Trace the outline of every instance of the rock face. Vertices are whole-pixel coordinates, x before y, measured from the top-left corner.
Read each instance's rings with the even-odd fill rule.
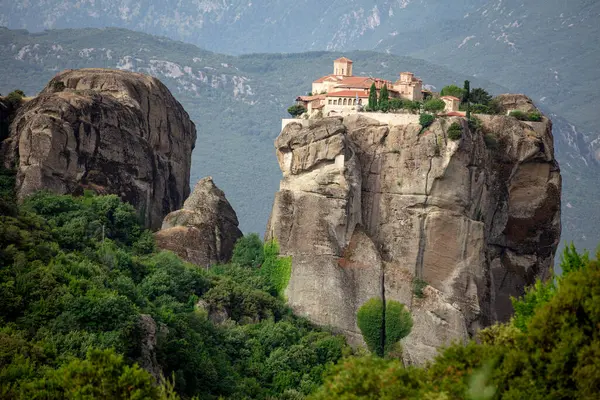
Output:
[[[5,166],[18,169],[17,188],[20,199],[43,188],[58,193],[76,193],[87,187],[101,193],[116,194],[136,207],[145,218],[146,225],[158,229],[165,215],[179,208],[189,193],[191,155],[196,139],[196,130],[187,113],[160,81],[145,75],[123,71],[100,69],[67,70],[54,77],[40,95],[23,106],[10,127],[10,136],[2,145]]]
[[[221,190],[214,183],[211,177],[200,179],[189,198],[185,201],[183,209],[172,212],[165,217],[162,228],[155,236],[158,246],[163,249],[173,251],[187,261],[203,267],[208,267],[215,264],[228,262],[231,258],[236,241],[243,236],[238,227],[238,220],[235,212]]]
[[[509,297],[519,295],[537,278],[549,278],[560,235],[560,210],[561,176],[554,154],[551,122],[546,118],[541,122],[521,122],[509,116],[479,116],[483,128],[470,130],[464,118],[440,118],[422,135],[418,124],[388,126],[370,118],[355,115],[344,118],[329,118],[308,122],[307,128],[297,124],[289,124],[276,140],[277,157],[284,176],[276,197],[266,236],[279,240],[282,255],[292,256],[292,275],[286,294],[293,309],[316,323],[335,327],[355,343],[363,342],[355,320],[358,308],[371,297],[379,297],[404,303],[412,312],[414,323],[413,332],[403,341],[405,362],[421,363],[434,356],[437,348],[454,340],[465,340],[477,330],[495,321],[506,321],[513,312]],[[450,140],[446,132],[453,121],[459,123],[464,131],[459,141]],[[532,102],[524,96],[511,96],[506,108],[514,109]],[[428,283],[420,297],[414,285],[422,281]]]

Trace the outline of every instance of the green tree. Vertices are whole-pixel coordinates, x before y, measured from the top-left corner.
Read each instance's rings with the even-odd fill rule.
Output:
[[[474,88],[470,93],[470,99],[471,103],[476,104],[484,105],[488,106],[492,99],[492,97],[485,89],[481,88]]]
[[[376,111],[378,108],[378,99],[376,86],[374,82],[373,82],[370,88],[369,92],[368,107],[370,111]]]
[[[402,304],[392,300],[387,301],[384,309],[384,304],[381,298],[372,298],[360,307],[357,313],[357,323],[369,350],[377,356],[382,357],[389,353],[398,342],[409,334],[413,325],[412,318],[409,313]]]
[[[420,124],[422,127],[422,129],[424,129],[430,126],[435,120],[435,116],[434,116],[430,114],[421,114],[420,118],[419,119]]]
[[[464,93],[463,97],[462,102],[465,103],[467,108],[466,115],[467,120],[471,120],[471,112],[470,105],[471,101],[470,96],[470,81],[466,80],[465,79],[464,86]]]
[[[455,122],[450,125],[450,126],[447,133],[448,134],[448,138],[452,140],[457,140],[461,138],[462,136],[463,131],[462,127],[459,123]]]
[[[306,108],[301,105],[297,104],[296,105],[290,106],[287,110],[290,115],[295,118],[301,115],[307,111]]]
[[[244,267],[250,267],[254,268],[258,267],[263,263],[264,257],[263,244],[259,237],[255,232],[244,236],[237,241],[234,247],[232,259],[231,262]]]
[[[442,99],[434,98],[424,103],[423,108],[424,111],[429,112],[437,113],[444,110],[445,108],[445,103]]]
[[[23,398],[32,399],[150,399],[179,399],[177,395],[173,393],[172,388],[165,386],[156,386],[155,382],[151,375],[136,364],[130,366],[125,363],[122,356],[116,354],[111,350],[89,350],[85,360],[76,359],[57,369],[46,371],[42,378],[24,385],[22,393]]]
[[[441,96],[453,96],[458,98],[462,100],[464,95],[464,89],[461,88],[455,85],[449,85],[444,87],[443,87],[440,93]]]
[[[279,296],[283,298],[286,287],[287,288],[291,275],[292,264],[291,257],[279,257],[279,246],[276,240],[272,239],[264,244],[264,261],[260,269],[260,273],[268,278],[273,288]]]
[[[384,112],[388,110],[389,104],[389,94],[388,89],[386,84],[384,84],[384,85],[380,92],[380,95],[378,103],[378,109]]]

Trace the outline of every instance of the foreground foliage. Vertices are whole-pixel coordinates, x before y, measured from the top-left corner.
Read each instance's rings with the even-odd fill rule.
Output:
[[[510,323],[495,325],[479,333],[481,343],[471,342],[466,345],[456,344],[441,351],[437,358],[425,368],[404,368],[399,361],[368,357],[346,359],[330,371],[325,383],[313,399],[553,399],[597,399],[600,392],[600,283],[600,251],[595,261],[571,247],[566,250],[562,260],[564,275],[549,283],[539,283],[521,299],[515,300],[516,316]]]
[[[0,397],[9,399],[110,398],[144,399],[198,396],[203,399],[230,398],[240,399],[280,397],[301,398],[319,386],[323,371],[350,351],[343,338],[315,328],[306,321],[293,316],[279,295],[285,287],[290,261],[278,257],[276,243],[268,243],[266,255],[256,236],[244,240],[235,252],[237,263],[206,271],[185,263],[172,253],[155,251],[152,234],[142,229],[134,209],[114,196],[59,196],[41,193],[29,198],[20,207],[14,203],[13,174],[3,172],[0,176],[1,183],[0,198],[3,214],[0,219]],[[152,353],[164,383],[155,387],[155,378],[135,363],[150,369],[148,351]],[[156,345],[154,350],[148,350],[144,321],[153,321],[156,326]],[[275,279],[259,266],[268,262],[272,271],[279,273]]]

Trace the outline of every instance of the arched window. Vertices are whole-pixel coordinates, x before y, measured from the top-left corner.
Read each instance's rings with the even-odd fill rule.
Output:
[[[361,105],[362,105],[362,99],[359,99],[358,104]]]
[[[357,103],[356,99],[354,99],[353,104],[356,105]]]
[[[347,105],[347,99],[344,99],[343,101],[343,105]]]

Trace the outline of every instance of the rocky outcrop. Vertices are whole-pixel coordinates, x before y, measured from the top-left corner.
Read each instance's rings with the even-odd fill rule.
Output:
[[[158,229],[165,215],[179,208],[189,193],[191,155],[196,139],[195,126],[183,108],[160,81],[149,76],[123,71],[100,69],[67,70],[54,77],[39,96],[23,106],[10,127],[10,136],[2,145],[5,166],[17,169],[17,195],[22,198],[41,189],[47,189],[57,193],[76,193],[86,189],[92,189],[100,193],[116,194],[136,207],[145,219],[146,225]]]
[[[163,249],[173,251],[186,261],[202,267],[209,267],[210,265],[228,262],[231,258],[236,241],[243,235],[238,226],[238,220],[235,212],[221,190],[214,183],[211,177],[200,179],[189,198],[185,201],[183,209],[168,214],[165,218],[160,231],[155,234],[157,245]]]
[[[454,340],[465,340],[480,328],[493,322],[507,320],[512,312],[510,297],[519,295],[537,278],[549,278],[560,235],[560,210],[561,176],[554,154],[551,122],[546,118],[541,122],[522,122],[507,116],[479,116],[483,127],[470,129],[464,118],[440,118],[420,136],[418,124],[391,126],[363,116],[354,115],[343,118],[330,118],[287,126],[276,140],[277,157],[283,173],[280,190],[276,195],[266,237],[279,240],[282,255],[292,256],[292,275],[286,294],[294,311],[322,325],[330,325],[342,332],[354,343],[363,342],[356,324],[356,312],[363,303],[373,297],[399,301],[410,307],[414,320],[413,330],[403,343],[406,362],[420,363],[434,356],[437,348]],[[463,128],[462,139],[455,141],[448,139],[448,128],[455,121]],[[530,99],[510,97],[515,104],[530,104]],[[420,292],[414,285],[424,282],[428,285]]]

